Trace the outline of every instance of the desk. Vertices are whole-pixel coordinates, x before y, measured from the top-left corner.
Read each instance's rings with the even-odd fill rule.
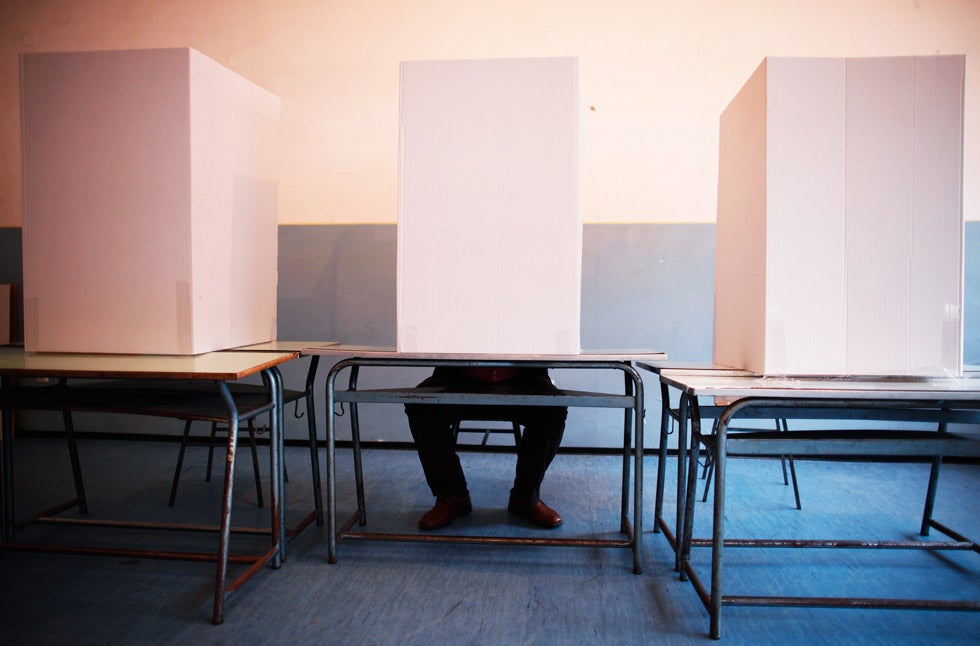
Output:
[[[314,500],[314,514],[318,526],[322,526],[323,522],[322,491],[317,450],[317,440],[315,410],[313,394],[320,356],[303,351],[308,348],[320,348],[340,345],[337,341],[312,342],[275,340],[267,342],[229,349],[233,352],[296,352],[303,356],[310,356],[310,362],[303,391],[283,389],[283,403],[287,404],[294,401],[305,400],[310,450]],[[309,515],[291,531],[299,532],[313,520]],[[285,468],[279,470],[281,478],[285,478]],[[285,490],[284,482],[280,482],[280,489]],[[285,517],[281,520],[285,528]],[[285,506],[281,510],[285,515]]]
[[[634,572],[641,573],[640,544],[642,524],[643,382],[631,363],[636,360],[661,360],[666,357],[660,353],[635,353],[563,355],[505,355],[400,353],[390,349],[341,346],[305,350],[305,352],[341,358],[328,373],[326,387],[327,425],[327,484],[328,561],[335,564],[338,538],[536,545],[566,545],[628,548],[632,550]],[[626,535],[626,540],[489,537],[405,534],[385,534],[350,531],[355,523],[366,525],[366,512],[361,472],[357,405],[363,403],[390,403],[555,406],[624,408],[623,482],[620,531]],[[358,372],[363,368],[441,367],[519,367],[557,369],[610,370],[622,372],[625,384],[623,394],[570,391],[560,391],[554,395],[527,395],[492,393],[459,393],[413,388],[357,390]],[[338,531],[336,522],[335,439],[334,405],[349,402],[358,508],[354,515]],[[632,524],[628,513],[630,452],[634,453],[633,506]],[[344,369],[350,372],[347,390],[338,390],[335,381]]]
[[[675,552],[675,569],[680,570],[680,552],[677,546],[677,533],[671,531],[663,516],[668,438],[671,420],[678,422],[677,445],[677,501],[683,501],[687,479],[686,477],[688,440],[687,423],[689,412],[687,408],[689,400],[681,396],[677,410],[672,408],[670,402],[670,392],[666,381],[660,379],[663,374],[724,377],[731,376],[755,376],[752,372],[711,363],[663,361],[638,362],[638,368],[657,374],[661,392],[661,426],[654,514],[654,534],[663,531]],[[700,407],[704,417],[716,417],[724,407],[715,406],[710,408]],[[683,526],[683,507],[679,502],[676,512],[676,529]]]
[[[229,429],[221,516],[216,554],[206,555],[191,553],[126,550],[128,556],[216,561],[217,565],[212,621],[222,623],[224,598],[268,563],[278,568],[285,553],[281,508],[282,380],[278,366],[297,357],[297,352],[219,352],[193,356],[159,356],[35,353],[7,346],[0,350],[0,407],[2,411],[2,455],[0,532],[6,549],[30,548],[43,550],[45,546],[20,546],[15,541],[12,427],[14,410],[100,411],[177,417],[191,413],[202,416],[218,415],[222,410]],[[235,560],[251,564],[245,573],[226,585],[229,556],[234,465],[239,423],[270,411],[271,415],[270,443],[273,453],[272,465],[271,546],[266,553]],[[20,387],[12,384],[11,379],[28,377],[141,380],[153,383],[162,380],[187,380],[195,383],[213,382],[218,388],[192,388],[182,391],[148,387],[139,390],[56,386],[40,387]],[[227,384],[260,372],[269,392],[264,404],[241,411]],[[86,501],[81,487],[76,455],[73,460],[78,498],[74,501],[84,513]],[[110,552],[97,548],[80,548],[79,552],[97,554]]]
[[[663,371],[660,381],[680,392],[691,423],[692,438],[679,539],[681,578],[689,577],[709,613],[711,638],[719,638],[721,605],[816,606],[980,610],[980,602],[957,602],[911,599],[863,599],[782,597],[749,597],[723,594],[723,556],[725,547],[806,547],[935,549],[980,550],[976,543],[933,520],[932,513],[942,456],[980,456],[980,440],[974,435],[959,435],[947,431],[948,423],[980,423],[980,379],[930,379],[778,378]],[[928,485],[920,534],[926,536],[932,528],[950,537],[952,541],[855,541],[772,539],[742,540],[725,537],[724,516],[726,496],[726,458],[729,452],[745,455],[930,456],[933,464]],[[846,431],[834,430],[727,433],[732,421],[738,417],[909,421],[935,423],[937,431],[881,430]],[[697,459],[701,444],[711,451],[716,467],[711,539],[693,539],[694,507]],[[732,401],[719,415],[714,435],[701,433],[698,396],[722,397]],[[712,547],[710,591],[704,586],[690,562],[691,546]]]

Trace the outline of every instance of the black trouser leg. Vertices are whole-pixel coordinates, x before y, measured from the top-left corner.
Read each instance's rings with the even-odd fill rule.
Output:
[[[405,405],[410,428],[427,482],[433,495],[437,497],[452,496],[463,496],[468,493],[464,473],[455,449],[456,442],[451,429],[450,411],[452,407],[427,405]]]
[[[518,455],[513,492],[514,496],[522,501],[526,500],[533,504],[539,499],[541,485],[546,471],[557,453],[563,434],[565,423],[565,408],[541,408],[532,416],[536,418],[525,423],[525,428],[518,451]]]

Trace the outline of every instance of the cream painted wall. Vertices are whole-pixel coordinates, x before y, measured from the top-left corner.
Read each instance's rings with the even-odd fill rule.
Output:
[[[709,222],[715,220],[719,115],[764,56],[863,56],[961,53],[967,55],[964,213],[967,220],[980,220],[980,2],[974,0],[146,0],[4,0],[0,5],[0,226],[17,227],[21,222],[18,52],[191,46],[282,97],[280,180],[280,223],[392,222],[396,217],[398,66],[400,60],[573,55],[581,57],[584,118],[582,170],[585,218],[591,222]]]

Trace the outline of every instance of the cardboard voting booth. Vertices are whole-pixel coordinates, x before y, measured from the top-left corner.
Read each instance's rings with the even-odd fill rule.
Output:
[[[582,223],[579,181],[579,64],[576,58],[406,62],[401,64],[398,239],[397,340],[400,351],[543,354],[579,353]]]
[[[194,354],[276,338],[278,164],[276,158],[280,99],[190,48],[169,49],[25,54],[21,57],[24,197],[23,229],[25,344],[29,351]]]
[[[766,374],[940,376],[962,373],[962,286],[963,268],[962,175],[964,60],[962,56],[827,59],[767,58],[756,70],[721,116],[718,215],[716,235],[714,362]]]

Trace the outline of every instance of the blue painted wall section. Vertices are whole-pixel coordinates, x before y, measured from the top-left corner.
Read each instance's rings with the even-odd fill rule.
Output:
[[[964,364],[980,364],[980,222],[967,222],[965,228],[964,245],[965,249],[964,257]]]
[[[582,288],[582,348],[646,348],[667,351],[674,360],[710,361],[712,335],[714,224],[589,224],[584,228]],[[278,319],[279,338],[296,340],[339,340],[360,345],[395,345],[396,287],[396,226],[392,225],[320,225],[282,226],[279,230],[279,286]],[[969,222],[965,228],[964,358],[967,363],[980,364],[980,222]],[[566,446],[616,446],[622,425],[610,411],[573,410],[570,414]],[[409,440],[409,435],[400,406],[373,406],[362,411],[363,439]],[[22,285],[21,229],[0,229],[0,282]],[[426,371],[364,375],[362,386],[402,385],[422,380]],[[569,388],[620,388],[620,384],[587,378],[574,370],[554,375],[560,385]],[[32,415],[28,427],[60,429],[60,416]],[[286,415],[289,436],[301,438],[305,430],[305,421]],[[138,420],[124,423],[130,430],[160,430],[160,421]],[[285,376],[288,384],[302,382],[305,366],[289,366]],[[660,394],[652,387],[648,389],[648,410],[658,410]],[[655,433],[649,432],[646,445],[655,445]],[[165,432],[180,432],[171,423]],[[344,422],[340,423],[340,437],[345,437]],[[322,423],[324,412],[320,402],[318,413]]]

